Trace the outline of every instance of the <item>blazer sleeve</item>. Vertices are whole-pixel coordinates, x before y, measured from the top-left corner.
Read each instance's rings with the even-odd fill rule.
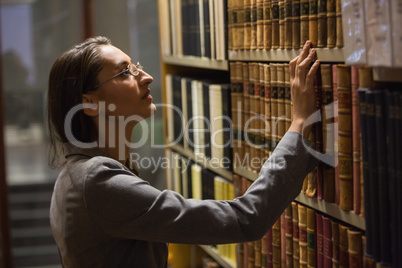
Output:
[[[297,132],[287,132],[278,145],[271,157],[265,162],[257,179],[244,195],[232,201],[225,201],[186,199],[176,192],[167,190],[160,191],[152,187],[148,183],[112,162],[104,162],[93,165],[89,172],[85,184],[85,203],[88,213],[95,223],[106,233],[113,237],[124,239],[132,239],[172,243],[214,244],[242,242],[260,239],[278,218],[283,211],[300,192],[304,178],[318,164],[318,160],[307,151],[305,146],[311,146],[310,142]]]

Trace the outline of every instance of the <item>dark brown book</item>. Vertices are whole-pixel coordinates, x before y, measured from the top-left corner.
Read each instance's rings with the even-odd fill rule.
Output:
[[[261,250],[262,244],[262,240],[258,240],[254,242],[254,267],[256,268],[260,267],[261,268],[262,264],[262,254]]]
[[[235,33],[235,29],[234,24],[235,26],[236,15],[234,11],[235,9],[235,5],[234,0],[228,0],[227,5],[227,14],[228,39],[228,49],[230,50],[234,50],[235,42],[234,43]]]
[[[255,146],[256,138],[256,130],[255,132],[256,126],[256,108],[255,101],[256,103],[255,86],[255,82],[256,82],[254,69],[257,63],[255,62],[248,62],[249,78],[249,94],[250,106],[249,121],[245,121],[247,125],[245,129],[246,141],[248,144],[250,149],[249,168],[256,171],[257,167],[253,164],[255,159],[257,159],[258,155],[257,147]]]
[[[267,234],[266,234],[262,237],[261,242],[261,268],[267,268],[268,263],[267,262]]]
[[[264,49],[269,50],[267,49],[271,49],[272,41],[272,4],[271,0],[264,0],[263,4],[264,14],[263,12],[264,20],[264,34]]]
[[[316,237],[316,225],[315,212],[312,208],[307,208],[307,266],[310,267],[316,267],[316,243],[315,245]]]
[[[286,121],[286,115],[285,94],[285,74],[284,65],[282,64],[277,64],[277,85],[278,89],[277,106],[278,110],[277,119],[277,130],[279,141],[285,135],[286,129],[285,131]]]
[[[340,195],[339,204],[340,208],[344,210],[353,210],[353,154],[352,123],[352,101],[351,78],[351,67],[342,64],[337,65],[338,113],[338,142],[339,188],[339,197]]]
[[[321,67],[319,66],[315,76],[314,84],[316,101],[316,107],[322,115],[322,84]],[[322,119],[314,124],[315,132],[315,147],[316,151],[322,153],[323,151],[323,126]],[[323,197],[323,164],[321,163],[316,167],[317,187],[317,198],[322,201]]]
[[[317,46],[318,48],[322,48],[326,47],[327,43],[327,0],[318,0],[318,6],[317,8],[318,12],[317,16],[318,22],[318,33]]]
[[[279,47],[280,49],[284,49],[285,47],[285,9],[285,0],[279,0]]]
[[[293,238],[293,267],[299,267],[300,253],[299,247],[300,249],[299,242],[299,230],[298,211],[298,205],[296,202],[292,202],[291,207],[292,205],[292,218]]]
[[[343,40],[343,36],[342,17],[342,0],[336,0],[336,47],[341,48],[342,48],[344,44]]]
[[[265,147],[268,152],[269,153],[265,155],[268,156],[272,153],[272,140],[271,142],[272,136],[272,130],[271,125],[272,127],[271,118],[271,82],[270,75],[271,73],[269,64],[264,64],[264,72],[265,88],[264,97],[265,107],[264,111],[265,119]]]
[[[300,47],[300,0],[293,0],[292,3],[292,48],[295,49],[299,49]]]
[[[279,18],[280,14],[279,7],[279,0],[272,0],[271,16],[272,22],[272,31],[271,48],[274,49],[278,49],[280,45],[280,39]]]
[[[252,37],[251,36],[252,32],[251,13],[251,0],[244,0],[244,7],[243,5],[244,11],[244,38],[243,40],[244,44],[243,49],[246,50],[250,50],[251,46],[251,41]]]
[[[334,191],[335,197],[335,202],[338,206],[339,204],[339,171],[338,154],[338,146],[339,148],[338,141],[339,137],[338,132],[339,132],[338,121],[338,113],[339,115],[338,108],[338,88],[337,84],[338,80],[337,71],[337,66],[336,64],[332,65],[333,96],[333,100],[335,104],[334,107],[333,111],[334,117],[334,153],[335,163],[338,163],[335,167],[334,172],[335,182],[334,186],[335,193]]]
[[[309,41],[309,0],[300,0],[300,48],[302,48],[306,42],[308,39]]]
[[[344,268],[349,267],[349,262],[348,243],[348,227],[345,226],[341,224],[339,224],[339,266],[340,268]]]
[[[293,19],[292,10],[292,0],[285,0],[285,8],[284,12],[285,20],[285,44],[284,48],[287,49],[292,49],[292,17]]]
[[[270,67],[270,71],[271,93],[271,149],[273,152],[279,142],[278,129],[277,122],[278,124],[278,85],[277,64],[271,62]]]
[[[250,49],[253,50],[257,49],[257,8],[256,1],[258,0],[250,0],[250,6],[251,4],[250,12],[251,30],[251,36]]]
[[[244,155],[245,158],[241,159],[242,163],[244,163],[245,167],[243,168],[248,168],[249,166],[249,162],[247,159],[249,160],[250,152],[250,144],[245,140],[246,130],[244,129],[245,123],[249,121],[251,116],[250,113],[250,98],[249,91],[250,87],[249,78],[249,70],[248,63],[243,61],[242,66],[242,71],[243,93],[243,123],[244,121],[243,128],[243,136],[244,136],[242,140],[243,145]]]
[[[291,204],[286,208],[285,212],[286,230],[286,235],[285,233],[286,239],[286,267],[292,267],[293,265],[293,230],[292,211],[292,204]]]
[[[273,266],[276,267],[281,267],[281,224],[280,217],[279,217],[272,227],[272,238],[273,258]]]
[[[327,47],[332,48],[336,47],[337,33],[336,9],[336,0],[327,0]]]
[[[235,50],[240,50],[244,49],[245,28],[244,19],[245,14],[244,16],[245,11],[242,0],[235,0],[234,12],[236,14],[233,19],[234,21],[234,32],[235,30],[234,38],[235,42],[234,47]]]
[[[363,267],[363,263],[362,262],[363,258],[362,247],[362,232],[355,230],[348,229],[347,231],[348,239],[348,255],[349,253],[348,267],[359,268]]]
[[[290,79],[290,75],[289,64],[285,63],[284,65],[285,77],[285,111],[286,117],[285,126],[285,130],[286,132],[289,128],[291,124],[292,120],[292,105],[291,96]]]
[[[264,0],[257,0],[256,6],[257,12],[256,32],[256,40],[257,44],[256,48],[261,50],[264,49]]]
[[[318,12],[317,8],[318,4],[317,1],[319,0],[309,0],[309,38],[313,46],[315,47],[317,46],[318,36],[318,20],[317,16]]]
[[[339,241],[340,237],[339,236],[339,226],[340,226],[337,222],[333,221],[331,222],[332,240],[332,250],[333,248],[332,255],[332,261],[333,267],[339,267],[339,257],[340,259],[339,253],[340,255]]]
[[[334,112],[333,108],[332,69],[332,65],[328,64],[321,64],[322,95],[322,118],[323,152],[333,159],[334,156]],[[323,197],[325,201],[330,202],[335,202],[335,176],[334,163],[329,163],[323,167]]]
[[[234,148],[237,153],[233,153],[233,162],[235,167],[240,167],[243,160],[245,156],[244,153],[243,135],[244,127],[244,103],[243,80],[243,62],[235,62],[234,69],[230,71],[233,72],[233,77],[236,94],[234,95],[235,99],[232,103],[232,111],[236,114],[232,118],[233,125],[235,130],[234,135]]]

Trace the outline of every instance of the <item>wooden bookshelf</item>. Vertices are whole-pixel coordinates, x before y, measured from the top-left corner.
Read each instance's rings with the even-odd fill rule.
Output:
[[[344,222],[357,228],[361,230],[365,231],[366,227],[365,226],[365,219],[360,215],[358,215],[351,211],[342,210],[339,206],[334,203],[330,203],[323,200],[319,200],[316,198],[308,198],[305,194],[301,193],[295,200],[302,204],[310,207],[327,215]],[[234,171],[235,173],[254,181],[258,178],[258,174],[255,172],[247,169],[241,168],[235,168]]]
[[[282,62],[289,62],[300,54],[301,50],[293,49],[285,50],[287,49],[272,49],[272,50],[236,51],[229,51],[229,61],[259,61]],[[322,62],[344,62],[344,50],[341,48],[316,48],[317,54],[318,59]]]
[[[228,71],[228,61],[224,61],[212,60],[206,58],[202,58],[189,56],[178,57],[174,56],[164,56],[163,60],[165,64],[175,65],[182,66],[197,68],[209,69],[213,70]]]
[[[397,82],[402,83],[402,68],[393,68],[379,67],[375,67],[377,68],[373,68],[373,77],[374,81],[387,82]]]

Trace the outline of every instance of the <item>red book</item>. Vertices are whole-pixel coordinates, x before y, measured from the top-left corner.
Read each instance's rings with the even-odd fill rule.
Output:
[[[352,125],[353,129],[352,133],[353,145],[353,209],[356,214],[360,214],[361,206],[361,191],[360,165],[360,120],[359,99],[357,91],[359,87],[359,66],[351,66],[351,76],[352,98]]]
[[[323,220],[322,215],[316,212],[316,243],[317,257],[316,266],[317,268],[321,268],[324,267],[323,264],[323,256],[324,252],[323,243]]]
[[[316,107],[321,113],[322,115],[322,87],[321,70],[320,65],[318,70],[317,70],[314,83],[316,100]],[[321,153],[323,152],[323,135],[322,128],[323,130],[323,125],[322,121],[320,121],[315,123],[315,140],[316,150]],[[324,199],[323,198],[323,165],[320,163],[317,168],[317,186],[316,184],[317,190],[317,198],[320,200]]]
[[[323,267],[332,267],[333,246],[332,241],[332,232],[331,219],[324,216],[322,216],[323,242]]]
[[[267,251],[267,266],[268,268],[272,268],[273,266],[273,253],[272,236],[272,228],[267,232],[266,239],[267,247],[266,245]],[[243,266],[246,267],[248,266]]]

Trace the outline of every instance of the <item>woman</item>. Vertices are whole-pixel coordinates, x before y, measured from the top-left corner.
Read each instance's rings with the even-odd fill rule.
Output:
[[[87,40],[61,55],[53,65],[49,78],[48,109],[49,130],[53,147],[53,164],[58,162],[58,153],[65,157],[62,170],[55,184],[50,213],[52,231],[57,244],[64,267],[166,267],[168,251],[167,243],[212,244],[242,242],[260,239],[290,203],[300,192],[304,177],[317,165],[317,160],[309,154],[304,146],[310,130],[302,127],[309,115],[315,111],[315,100],[313,86],[313,79],[319,65],[318,60],[309,68],[315,57],[315,52],[308,41],[299,56],[290,62],[291,86],[294,106],[293,121],[289,130],[275,150],[274,154],[264,165],[258,178],[244,196],[231,201],[223,201],[186,199],[171,190],[159,191],[140,178],[125,165],[129,150],[129,142],[133,128],[141,119],[150,117],[155,111],[149,87],[153,78],[142,70],[142,66],[132,64],[131,58],[114,46],[105,37],[96,37]],[[123,127],[116,122],[125,122]]]

